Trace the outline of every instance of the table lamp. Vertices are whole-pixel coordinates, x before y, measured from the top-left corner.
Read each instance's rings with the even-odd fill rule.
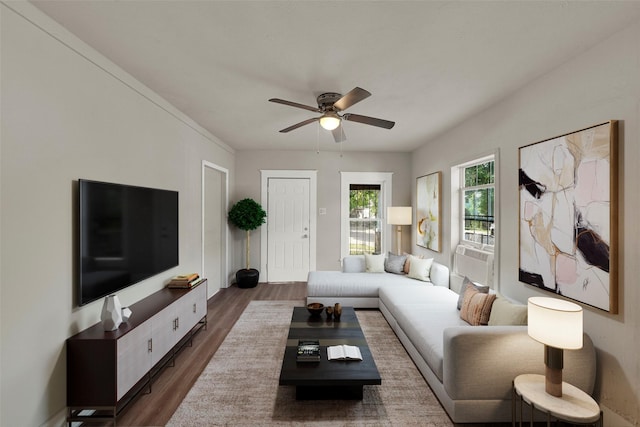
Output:
[[[553,396],[562,397],[563,349],[573,350],[583,348],[583,315],[582,308],[578,305],[565,300],[543,297],[530,297],[528,301],[528,335],[544,345],[545,373],[545,392]]]
[[[397,254],[400,255],[401,253],[401,225],[412,225],[412,207],[410,206],[407,207],[403,206],[398,206],[396,207],[387,207],[387,223],[391,225],[397,225]]]

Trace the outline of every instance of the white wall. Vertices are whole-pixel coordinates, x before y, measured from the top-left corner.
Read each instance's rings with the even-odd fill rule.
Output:
[[[321,151],[317,154],[312,143],[308,151],[238,151],[236,157],[236,166],[237,174],[231,204],[245,197],[250,197],[260,202],[260,169],[281,169],[317,170],[317,207],[326,209],[326,215],[317,216],[317,270],[340,270],[340,192],[341,188],[340,171],[351,172],[393,172],[393,203],[397,205],[409,205],[415,182],[410,180],[410,153],[358,153]],[[243,268],[245,233],[234,230],[236,252],[233,257],[235,261],[232,271]],[[251,261],[254,266],[259,265],[260,255],[260,233],[258,229],[251,234]],[[404,227],[403,244],[410,241],[409,234],[409,227]],[[395,248],[395,234],[391,240]]]
[[[499,243],[500,247],[499,290],[508,296],[523,302],[531,295],[550,295],[518,282],[518,147],[550,138],[613,119],[620,120],[619,221],[620,314],[614,315],[585,306],[585,328],[598,348],[598,371],[595,397],[605,408],[605,426],[640,425],[640,365],[637,358],[640,353],[640,289],[637,279],[640,275],[640,227],[636,217],[640,207],[638,184],[640,176],[640,23],[635,23],[576,58],[568,58],[564,65],[536,80],[506,99],[427,144],[413,154],[413,178],[439,170],[443,170],[443,217],[448,219],[450,210],[450,167],[463,161],[499,149],[500,169]],[[437,257],[446,264],[451,261],[451,251],[449,247]],[[451,221],[444,221],[444,236],[450,236]],[[414,247],[417,253],[423,249]]]
[[[0,371],[1,379],[0,426],[36,426],[48,423],[59,425],[66,403],[66,338],[98,321],[102,300],[77,309],[74,299],[74,239],[76,235],[75,182],[81,178],[177,190],[180,198],[180,266],[117,293],[123,305],[129,305],[161,288],[169,277],[179,272],[199,270],[201,265],[201,162],[206,160],[233,170],[234,152],[142,85],[71,35],[26,2],[0,3],[1,47],[1,229],[1,271],[0,275],[1,333]]]

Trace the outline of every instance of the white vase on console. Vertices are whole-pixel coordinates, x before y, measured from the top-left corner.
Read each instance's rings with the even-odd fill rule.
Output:
[[[104,303],[102,310],[101,316],[101,320],[105,331],[112,331],[117,329],[122,322],[122,307],[118,298],[116,294],[112,295],[109,295],[105,298]]]

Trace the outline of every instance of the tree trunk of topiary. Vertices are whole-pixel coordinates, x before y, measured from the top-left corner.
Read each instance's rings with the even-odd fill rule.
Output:
[[[247,236],[246,253],[246,269],[249,270],[250,268],[250,230],[247,230],[246,232]]]

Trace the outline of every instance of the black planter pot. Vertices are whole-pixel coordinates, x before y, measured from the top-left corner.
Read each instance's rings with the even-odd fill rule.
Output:
[[[259,271],[256,269],[250,268],[252,269],[241,269],[236,272],[236,283],[239,288],[252,288],[257,286],[259,278]]]

